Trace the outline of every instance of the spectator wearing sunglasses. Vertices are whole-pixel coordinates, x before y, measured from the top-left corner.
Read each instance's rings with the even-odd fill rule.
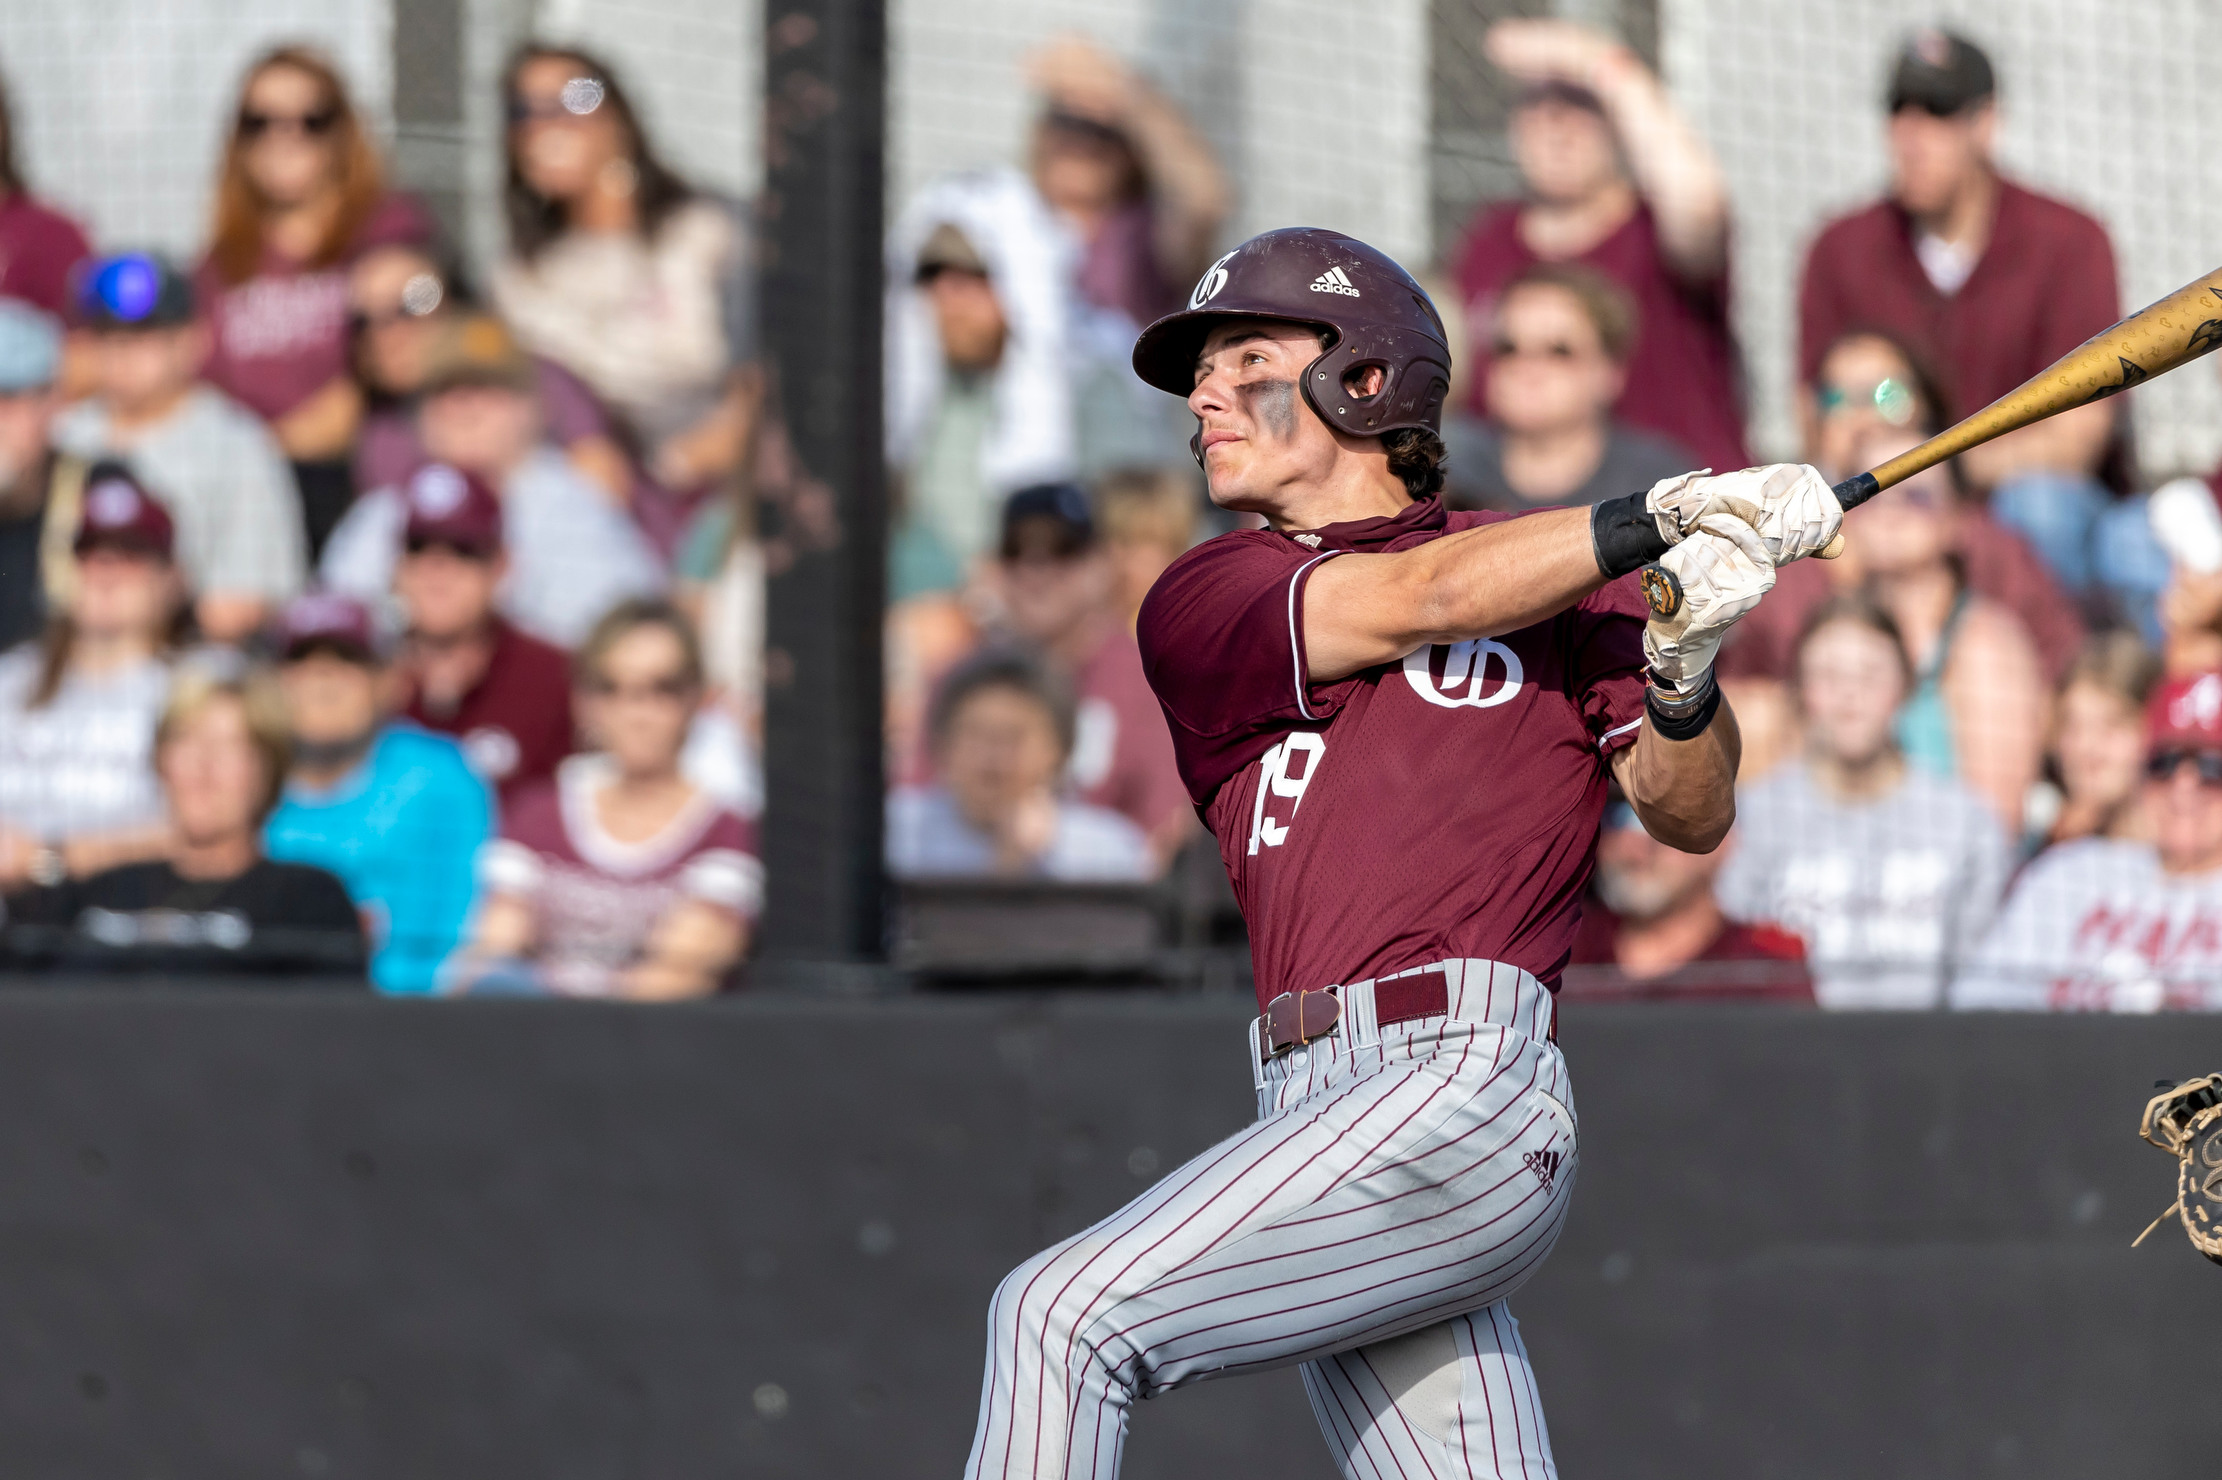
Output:
[[[1694,464],[1690,453],[1668,439],[1618,423],[1613,412],[1626,384],[1628,358],[1636,333],[1634,304],[1628,294],[1603,273],[1581,264],[1538,263],[1512,276],[1497,299],[1483,393],[1489,420],[1478,426],[1462,417],[1447,429],[1451,501],[1456,507],[1515,510],[1554,505],[1594,504],[1684,472]]]
[[[1807,459],[1834,482],[1866,469],[1860,454],[1873,439],[1934,434],[1944,399],[1933,374],[1894,338],[1876,331],[1853,329],[1830,346],[1800,402]],[[2048,682],[2058,682],[2084,649],[2085,622],[2049,568],[2022,535],[2000,523],[1980,500],[1961,498],[1955,516],[1953,553],[1969,591],[2014,613],[2037,647]],[[1766,601],[1732,632],[1719,664],[1723,680],[1783,682],[1789,678],[1792,646],[1807,617],[1833,594],[1858,588],[1863,579],[1863,551],[1848,547],[1845,558],[1830,562],[1801,562],[1782,568]],[[1748,689],[1736,692],[1740,721],[1754,710]]]
[[[1799,303],[1801,379],[1815,385],[1823,356],[1849,329],[1883,329],[1939,370],[1947,393],[1940,417],[1948,424],[1991,402],[2121,316],[2115,258],[2105,228],[2089,214],[2002,178],[1995,163],[1997,86],[1990,60],[1971,41],[1949,32],[1927,28],[1910,34],[1894,58],[1887,96],[1891,183],[1888,197],[1826,226],[1809,249]],[[2138,502],[2115,498],[2128,487],[2126,427],[2114,400],[2061,414],[1971,450],[1963,459],[1969,484],[1988,493],[1997,518],[2025,535],[2072,595],[2155,633],[2153,604],[2168,572]]]
[[[1959,1008],[2136,1012],[2222,1009],[2222,672],[2169,680],[2153,695],[2148,711],[2148,758],[2143,790],[2154,841],[2094,837],[2048,849],[2025,869],[1984,943],[1952,988],[1951,1003]]]
[[[1619,283],[1639,305],[1636,332],[1628,352],[1619,414],[1628,424],[1681,443],[1699,464],[1724,469],[1746,466],[1739,354],[1730,324],[1729,202],[1725,181],[1705,142],[1677,110],[1662,83],[1629,48],[1594,28],[1556,19],[1515,19],[1492,24],[1483,40],[1486,54],[1520,89],[1510,122],[1510,143],[1524,198],[1485,206],[1468,228],[1452,259],[1468,322],[1479,331],[1495,326],[1495,300],[1515,274],[1537,262],[1584,263]],[[1477,389],[1488,384],[1489,335],[1478,331],[1471,346]]]
[[[417,429],[415,400],[422,392],[441,336],[459,315],[472,311],[471,295],[456,269],[430,248],[404,243],[370,248],[356,261],[349,278],[354,374],[367,408],[352,462],[354,487],[365,490],[397,486],[430,459]],[[612,421],[588,386],[551,360],[533,357],[536,390],[548,436],[575,466],[615,501],[622,502],[633,477],[630,461],[616,439]]]
[[[430,992],[438,969],[462,938],[473,900],[473,859],[493,827],[493,798],[452,740],[394,720],[399,678],[368,608],[342,596],[316,591],[289,602],[276,629],[278,672],[290,732],[291,766],[283,797],[264,830],[270,858],[329,870],[341,880],[369,927],[371,981],[382,993],[407,995]]]
[[[362,415],[362,401],[347,364],[348,265],[373,244],[428,241],[433,223],[411,198],[387,191],[380,159],[334,67],[316,52],[289,45],[266,53],[248,69],[220,168],[210,249],[196,277],[213,337],[206,378],[267,421],[294,467],[313,557],[352,496],[349,462]]]
[[[0,297],[25,301],[52,315],[66,316],[70,303],[69,288],[74,271],[92,253],[85,233],[76,222],[31,194],[20,169],[11,109],[5,85],[0,83]]]
[[[375,606],[388,600],[402,548],[410,488],[426,478],[443,484],[461,475],[480,479],[500,497],[510,569],[501,589],[500,608],[518,627],[561,648],[574,648],[600,616],[623,598],[662,591],[666,572],[639,528],[546,439],[533,364],[498,319],[479,315],[460,317],[441,327],[415,410],[419,437],[435,460],[413,474],[408,487],[375,489],[359,498],[334,533],[319,568],[325,585]]]
[[[522,788],[548,779],[573,746],[569,664],[562,651],[513,627],[497,610],[497,595],[509,570],[500,500],[482,480],[448,469],[426,468],[404,486],[407,514],[394,588],[406,628],[399,668],[406,685],[405,715],[423,728],[456,737],[476,772],[510,804]]]
[[[646,475],[632,489],[633,515],[664,551],[675,548],[685,520],[711,487],[735,475],[745,457],[759,406],[753,276],[749,268],[748,226],[738,207],[694,190],[658,158],[625,91],[600,60],[574,49],[527,45],[506,69],[508,250],[491,275],[494,302],[528,348],[576,373],[614,412]]]
[[[95,260],[78,285],[78,322],[88,332],[93,394],[58,417],[54,434],[61,449],[86,460],[114,459],[126,462],[177,523],[177,563],[196,597],[194,611],[201,635],[216,643],[239,643],[257,631],[271,607],[300,589],[306,554],[299,505],[285,459],[264,423],[232,399],[198,379],[210,344],[206,326],[196,318],[192,284],[166,260],[140,253]]]
[[[692,715],[703,694],[703,668],[693,631],[680,611],[660,601],[635,601],[614,609],[598,625],[579,653],[577,709],[594,751],[565,760],[553,781],[527,790],[505,814],[502,836],[483,851],[480,870],[486,896],[470,952],[449,975],[454,990],[488,993],[663,999],[701,996],[719,989],[743,955],[761,902],[762,875],[751,827],[684,774],[681,757]]]

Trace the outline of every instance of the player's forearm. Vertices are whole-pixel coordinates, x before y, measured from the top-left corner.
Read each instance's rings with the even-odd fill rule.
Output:
[[[1684,852],[1709,853],[1721,843],[1735,820],[1734,783],[1741,752],[1741,737],[1731,708],[1723,698],[1709,726],[1689,740],[1671,740],[1659,733],[1648,713],[1635,741],[1614,768],[1623,790],[1650,836]]]
[[[1449,535],[1411,550],[1385,555],[1347,555],[1322,563],[1310,578],[1305,599],[1305,636],[1310,678],[1323,683],[1402,657],[1423,646],[1498,635],[1550,618],[1602,585],[1587,508],[1549,510]]]

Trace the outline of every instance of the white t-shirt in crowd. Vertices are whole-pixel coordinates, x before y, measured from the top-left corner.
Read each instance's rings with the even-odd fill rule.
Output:
[[[1982,799],[1955,781],[1912,771],[1886,796],[1857,803],[1842,802],[1821,790],[1805,762],[1788,764],[1740,797],[1734,849],[1716,883],[1717,900],[1728,917],[1748,923],[1777,925],[1804,939],[1818,1002],[1831,1009],[1923,1009],[1937,1006],[1960,958],[1973,950],[1988,925],[2010,869],[2009,844],[2002,829]]]
[[[162,503],[177,527],[177,562],[196,594],[225,593],[281,600],[299,591],[304,581],[307,551],[299,500],[289,466],[264,422],[211,387],[199,386],[190,391],[168,419],[128,440],[119,439],[98,399],[82,402],[57,418],[53,435],[58,448],[89,461],[109,456],[123,461]]]
[[[497,598],[502,613],[520,628],[559,647],[575,649],[605,612],[625,598],[659,593],[665,582],[663,566],[636,525],[556,449],[543,444],[503,481],[500,490],[509,573]],[[357,498],[328,539],[319,569],[324,585],[378,608],[388,602],[408,515],[400,491],[385,487]]]
[[[899,788],[887,802],[887,859],[890,872],[902,878],[941,878],[992,877],[998,873],[995,843],[963,817],[950,793],[938,786]],[[1154,860],[1146,837],[1134,823],[1114,811],[1064,799],[1058,805],[1057,821],[1048,847],[1036,861],[1031,877],[1067,882],[1146,882],[1154,875]]]
[[[152,764],[153,734],[171,684],[170,665],[154,659],[94,678],[66,674],[52,699],[35,709],[28,707],[43,663],[37,644],[24,644],[0,656],[0,823],[45,840],[151,825],[164,819],[164,804]]]
[[[2166,1008],[2222,1011],[2222,869],[2192,876],[2164,873],[2156,849],[2149,844],[2088,838],[2052,848],[2028,864],[1988,935],[1951,987],[1954,1008],[2150,1012]]]

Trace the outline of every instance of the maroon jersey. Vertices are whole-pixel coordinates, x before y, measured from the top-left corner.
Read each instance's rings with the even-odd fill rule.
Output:
[[[1613,583],[1553,618],[1500,637],[1433,646],[1333,683],[1307,682],[1301,617],[1307,580],[1321,562],[1344,552],[1390,552],[1516,515],[1450,512],[1430,497],[1392,517],[1354,521],[1295,536],[1263,530],[1228,533],[1192,549],[1171,566],[1145,599],[1138,633],[1150,682],[1166,713],[1185,785],[1217,839],[1250,932],[1258,998],[1368,978],[1450,957],[1507,961],[1555,984],[1576,932],[1606,795],[1606,755],[1633,740],[1643,715],[1643,604],[1632,577]]]

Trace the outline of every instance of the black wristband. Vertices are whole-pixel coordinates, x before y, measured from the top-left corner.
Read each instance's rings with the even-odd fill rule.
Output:
[[[1608,579],[1621,577],[1661,558],[1671,546],[1660,534],[1654,517],[1646,510],[1647,492],[1640,492],[1620,498],[1603,501],[1592,507],[1593,546],[1598,567]]]
[[[1678,742],[1694,739],[1708,728],[1719,708],[1721,693],[1712,674],[1708,669],[1701,694],[1691,699],[1674,702],[1662,701],[1660,688],[1655,684],[1648,686],[1646,692],[1646,709],[1655,731],[1665,739]]]

